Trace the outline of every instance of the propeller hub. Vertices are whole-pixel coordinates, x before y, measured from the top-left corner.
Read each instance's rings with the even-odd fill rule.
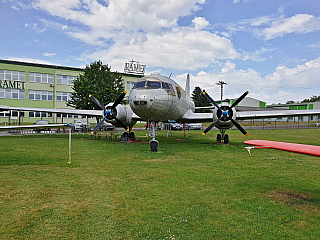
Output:
[[[106,110],[105,113],[107,115],[109,115],[111,112],[112,111]]]
[[[223,116],[227,116],[228,115],[228,111],[224,111],[222,112]]]

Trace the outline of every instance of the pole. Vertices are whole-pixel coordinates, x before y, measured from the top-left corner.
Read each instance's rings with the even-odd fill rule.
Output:
[[[69,128],[69,160],[68,164],[71,164],[71,128]]]

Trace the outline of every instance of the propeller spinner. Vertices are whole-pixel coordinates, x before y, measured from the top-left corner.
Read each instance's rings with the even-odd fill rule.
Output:
[[[222,106],[220,107],[204,90],[203,94],[213,105],[217,107],[217,120],[210,125],[202,134],[203,135],[204,135],[209,131],[216,125],[221,122],[224,122],[231,121],[233,125],[235,125],[237,129],[241,131],[245,136],[248,136],[247,132],[233,119],[233,108],[241,101],[242,101],[249,92],[247,91],[243,94],[230,106]]]
[[[122,127],[128,131],[128,128],[116,117],[117,115],[117,110],[116,108],[118,104],[122,101],[125,96],[127,92],[125,91],[124,91],[113,104],[112,106],[108,106],[107,108],[98,100],[93,96],[89,94],[89,98],[99,107],[103,110],[104,117],[97,125],[93,130],[94,133],[98,128],[104,121],[107,117],[108,120],[112,120],[115,119],[121,127]]]

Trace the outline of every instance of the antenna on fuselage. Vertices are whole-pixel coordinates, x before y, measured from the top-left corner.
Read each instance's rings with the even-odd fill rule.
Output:
[[[171,72],[169,78],[171,78],[172,73]]]
[[[223,81],[220,81],[215,84],[222,86],[221,87],[221,103],[222,105],[223,95],[223,85],[227,85],[227,83]]]

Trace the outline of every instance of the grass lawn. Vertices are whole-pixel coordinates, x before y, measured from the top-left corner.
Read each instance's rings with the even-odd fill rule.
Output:
[[[250,139],[260,139],[319,145],[320,129],[292,129],[288,130],[256,130],[248,131],[250,137],[245,137],[237,130],[229,130],[230,145],[215,144],[217,131],[210,131],[206,136],[202,136],[200,131],[187,131],[187,137],[183,137],[183,131],[173,132],[173,138],[165,138],[165,132],[159,132],[157,139],[160,143],[157,154],[150,151],[145,131],[135,132],[139,142],[132,143],[132,149],[127,145],[121,149],[122,143],[103,140],[91,140],[89,135],[73,134],[72,139],[72,164],[68,165],[68,135],[53,135],[13,137],[0,137],[0,239],[205,239],[320,239],[320,158],[311,156],[268,149],[254,149],[250,157],[243,142]]]

